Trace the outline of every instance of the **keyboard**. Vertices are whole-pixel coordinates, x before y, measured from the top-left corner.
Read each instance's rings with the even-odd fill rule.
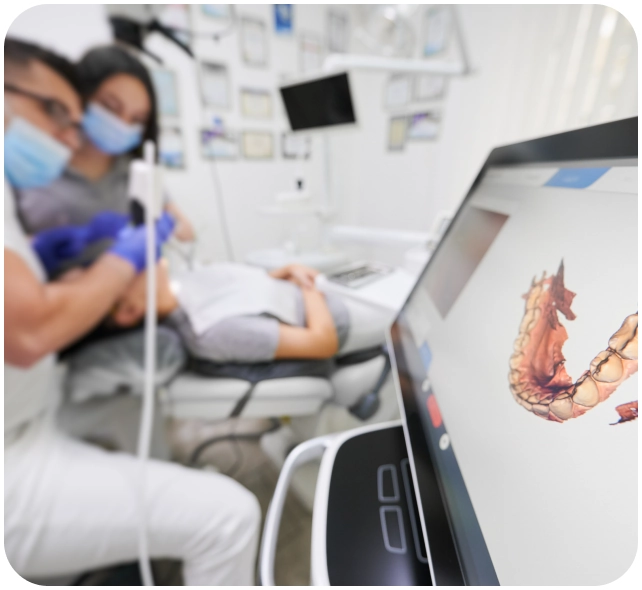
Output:
[[[392,268],[382,265],[369,263],[347,269],[328,276],[328,280],[346,287],[353,288],[359,288],[372,282],[390,273]]]

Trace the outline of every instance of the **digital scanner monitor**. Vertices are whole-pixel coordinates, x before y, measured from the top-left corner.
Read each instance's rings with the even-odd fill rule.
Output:
[[[394,372],[403,408],[404,428],[433,579],[436,585],[600,585],[616,580],[630,568],[637,550],[638,504],[637,466],[638,426],[638,269],[637,117],[494,149],[390,330]]]
[[[304,130],[355,123],[356,120],[347,72],[339,74],[286,86],[280,88],[281,94],[292,131]]]

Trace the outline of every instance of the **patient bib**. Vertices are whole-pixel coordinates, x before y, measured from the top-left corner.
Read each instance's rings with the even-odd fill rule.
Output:
[[[286,324],[299,325],[299,315],[297,311],[297,287],[290,282],[272,278],[265,270],[241,264],[221,263],[175,274],[173,278],[176,288],[176,295],[181,308],[187,316],[195,333],[200,335],[220,321],[232,317],[267,314],[276,318]]]

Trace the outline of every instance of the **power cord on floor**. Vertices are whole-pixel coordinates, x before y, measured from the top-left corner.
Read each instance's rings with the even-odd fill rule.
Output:
[[[236,460],[230,468],[222,473],[227,476],[233,477],[240,471],[243,464],[243,454],[237,438],[232,438],[230,442],[234,451],[236,455]]]
[[[197,466],[200,458],[204,451],[208,449],[212,446],[226,440],[235,441],[246,440],[255,440],[259,439],[266,434],[276,431],[281,427],[281,421],[277,418],[271,418],[271,426],[259,432],[237,434],[233,433],[226,435],[221,435],[209,438],[202,442],[195,448],[190,457],[189,464],[193,467]],[[238,461],[232,467],[236,473],[240,467],[240,463],[237,467]],[[232,472],[232,468],[228,471]]]

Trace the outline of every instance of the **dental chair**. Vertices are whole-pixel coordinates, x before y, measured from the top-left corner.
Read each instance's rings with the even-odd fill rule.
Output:
[[[231,418],[272,418],[310,416],[317,415],[325,404],[332,403],[344,407],[361,420],[369,419],[379,407],[379,392],[390,370],[387,353],[381,345],[329,360],[279,361],[255,364],[221,364],[188,359],[177,335],[161,325],[157,333],[157,356],[161,370],[156,373],[156,384],[158,395],[156,433],[153,442],[154,456],[167,459],[170,451],[162,446],[162,418],[195,419],[221,421]],[[135,413],[130,406],[143,390],[143,366],[134,361],[126,346],[106,349],[98,339],[62,358],[66,366],[65,390],[67,410],[64,420],[75,435],[82,436],[88,430],[95,438],[107,438],[107,422],[113,422],[119,405],[130,418]],[[77,419],[81,408],[90,408],[94,416],[84,423]],[[123,445],[130,451],[136,447],[133,437]]]
[[[328,360],[279,361],[255,364],[219,364],[203,361],[188,361],[187,371],[181,373],[161,391],[163,406],[168,415],[178,418],[214,418],[294,416],[310,415],[318,412],[323,404],[331,401],[350,409],[353,414],[362,419],[368,419],[378,408],[378,391],[389,370],[387,355],[381,347],[376,347]]]

